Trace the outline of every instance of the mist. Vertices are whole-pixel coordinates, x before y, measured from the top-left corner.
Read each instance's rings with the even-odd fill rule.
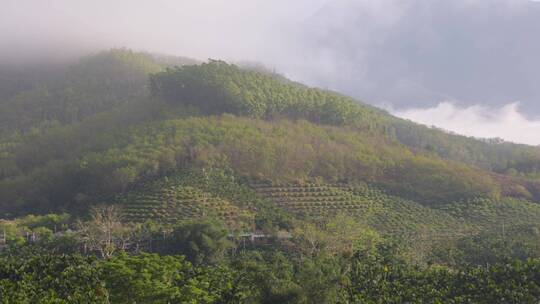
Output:
[[[18,62],[36,58],[53,58],[77,55],[106,48],[125,47],[141,50],[185,56],[201,59],[215,58],[231,60],[250,60],[271,63],[277,49],[284,49],[285,54],[290,37],[286,35],[294,27],[297,20],[308,16],[318,9],[323,1],[296,1],[292,4],[288,1],[241,0],[233,2],[221,0],[183,1],[164,0],[135,2],[124,0],[115,1],[23,0],[2,0],[2,10],[0,10],[0,52],[3,61]]]
[[[235,1],[217,0],[182,1],[164,0],[148,1],[0,0],[0,66],[63,61],[103,49],[119,47],[190,57],[202,60],[210,58],[238,62],[245,61],[260,62],[294,80],[347,94],[367,103],[392,106],[398,115],[465,134],[486,137],[501,137],[511,141],[540,144],[533,134],[540,134],[537,118],[540,114],[540,41],[536,36],[540,31],[540,3],[526,0],[411,0],[407,1],[391,0],[305,0],[291,1],[239,0]],[[458,128],[452,124],[459,124],[451,117],[460,117],[469,121]],[[451,105],[440,100],[457,100],[461,106]],[[508,103],[512,100],[520,100],[520,107]],[[499,118],[485,113],[498,113]],[[439,120],[427,119],[431,114]]]
[[[404,110],[390,110],[394,115],[427,125],[440,128],[460,134],[472,136],[479,138],[501,138],[508,141],[533,145],[540,145],[540,119],[529,119],[520,112],[520,106],[519,102],[510,103],[499,108],[494,108],[480,105],[466,106],[460,106],[450,102],[441,102],[437,106],[429,108],[415,108]]]

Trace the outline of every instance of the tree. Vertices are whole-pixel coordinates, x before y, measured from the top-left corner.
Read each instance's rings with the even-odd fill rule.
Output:
[[[91,220],[84,222],[79,221],[77,225],[80,238],[86,249],[99,252],[101,258],[110,258],[116,251],[127,249],[131,241],[134,237],[134,230],[132,226],[122,223],[120,213],[117,206],[102,206],[91,208]]]
[[[40,304],[59,303],[109,303],[108,294],[100,279],[101,272],[95,268],[94,259],[77,255],[56,255],[28,248],[24,248],[4,253],[0,256],[0,303],[4,304],[17,303],[25,304],[36,303]]]
[[[161,253],[170,254],[181,254],[186,256],[188,260],[196,264],[211,263],[218,262],[223,256],[227,249],[231,248],[233,244],[228,239],[228,231],[224,227],[217,223],[212,221],[203,221],[201,222],[191,222],[183,223],[177,226],[167,235],[156,246]]]
[[[309,256],[313,256],[323,251],[333,255],[346,255],[350,256],[357,246],[371,248],[378,242],[379,238],[378,234],[374,231],[368,228],[360,221],[351,217],[341,214],[339,214],[332,218],[321,220],[318,225],[310,222],[306,222],[298,226],[295,231],[296,241],[299,245],[301,250]]]

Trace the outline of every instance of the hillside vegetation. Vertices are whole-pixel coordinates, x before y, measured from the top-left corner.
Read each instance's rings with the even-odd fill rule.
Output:
[[[0,303],[303,303],[533,303],[540,298],[540,225],[540,152],[537,147],[463,137],[393,117],[386,112],[334,92],[308,87],[259,68],[243,68],[220,61],[201,63],[188,59],[116,49],[86,57],[77,62],[32,73],[27,70],[0,71],[0,95],[0,286]]]
[[[432,206],[479,197],[496,200],[508,196],[538,201],[540,195],[539,183],[524,177],[529,171],[515,169],[503,178],[491,171],[450,160],[460,158],[450,153],[438,156],[433,149],[410,148],[422,145],[405,139],[402,125],[408,125],[408,134],[423,134],[427,129],[394,118],[382,111],[337,94],[296,84],[275,75],[246,70],[218,61],[169,69],[149,55],[139,54],[124,50],[115,50],[84,59],[69,70],[69,82],[61,83],[57,92],[76,91],[77,98],[63,98],[74,104],[78,114],[74,118],[37,116],[28,118],[28,126],[53,122],[57,125],[32,133],[22,125],[4,124],[14,132],[4,137],[0,176],[0,205],[6,211],[13,212],[29,208],[46,211],[71,209],[82,210],[88,205],[126,191],[139,183],[163,176],[173,171],[196,167],[228,167],[236,177],[265,179],[277,182],[297,182],[317,179],[324,183],[350,183],[363,182],[386,190],[391,194]],[[28,102],[36,102],[57,115],[69,108],[58,98],[51,98],[52,104],[30,98],[26,102],[15,98],[11,102],[21,106]],[[474,141],[437,131],[430,131],[433,144],[437,138],[463,146]],[[485,150],[491,144],[476,140],[475,144]],[[493,151],[507,151],[509,144],[501,144],[501,148],[494,146]],[[514,145],[515,155],[522,149],[534,148]],[[506,160],[516,165],[524,159]],[[17,134],[17,141],[11,141],[13,134]],[[12,111],[10,117],[21,117]],[[153,72],[148,83],[144,79]]]

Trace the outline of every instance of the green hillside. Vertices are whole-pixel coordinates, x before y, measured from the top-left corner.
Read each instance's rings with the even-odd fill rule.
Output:
[[[84,210],[87,206],[123,192],[138,184],[189,168],[227,167],[238,178],[263,179],[280,183],[304,182],[316,179],[323,184],[367,182],[395,196],[417,202],[427,207],[480,197],[495,200],[508,196],[537,201],[540,196],[540,183],[526,177],[529,172],[515,170],[504,176],[481,168],[452,160],[460,158],[449,152],[444,156],[430,148],[419,149],[420,144],[404,140],[403,125],[408,125],[408,134],[418,135],[427,132],[435,135],[425,137],[428,142],[443,139],[459,147],[471,142],[485,150],[489,144],[478,140],[467,139],[418,126],[399,120],[382,111],[331,92],[305,87],[272,74],[241,69],[220,61],[168,69],[153,56],[124,50],[115,50],[84,59],[69,70],[69,81],[58,83],[56,92],[78,92],[74,95],[51,99],[53,103],[39,102],[55,115],[68,109],[63,100],[75,104],[77,115],[72,119],[58,116],[44,119],[42,110],[38,116],[27,118],[29,127],[51,122],[55,124],[31,133],[22,125],[3,123],[14,132],[3,137],[0,177],[0,207],[6,212],[22,212],[28,208],[45,211],[58,210]],[[505,149],[515,149],[505,157],[515,154],[525,155],[520,149],[535,151],[532,147],[503,144],[492,149],[493,156]],[[515,164],[524,160],[519,157],[505,162]],[[9,117],[21,117],[16,113],[10,112]],[[16,97],[14,103],[25,104]],[[27,102],[38,102],[30,98]]]
[[[72,66],[45,90],[34,88],[19,93],[2,105],[6,107],[2,141],[0,180],[0,208],[4,213],[23,214],[30,210],[34,212],[67,211],[84,213],[91,205],[123,198],[138,222],[144,220],[144,210],[156,209],[160,216],[149,213],[148,218],[170,220],[207,215],[224,219],[253,211],[225,193],[217,193],[201,186],[202,180],[185,184],[185,178],[163,179],[199,170],[225,169],[226,175],[245,182],[235,184],[255,190],[250,196],[276,203],[275,207],[300,216],[319,216],[325,214],[350,213],[368,222],[381,231],[399,230],[403,227],[429,229],[477,225],[451,210],[459,202],[480,198],[492,202],[493,208],[517,205],[505,197],[513,197],[524,206],[535,206],[540,197],[540,183],[534,180],[534,166],[524,166],[523,162],[535,162],[535,147],[482,141],[444,133],[397,119],[380,110],[332,92],[307,87],[270,73],[244,69],[218,61],[172,68],[166,65],[188,63],[185,59],[145,54],[119,49],[87,57]],[[366,188],[353,188],[362,183]],[[475,160],[468,157],[475,152]],[[519,211],[511,216],[520,217]]]
[[[214,217],[224,221],[231,225],[239,225],[243,221],[248,221],[252,217],[247,211],[243,211],[231,203],[203,192],[195,188],[178,186],[167,186],[158,184],[154,185],[155,189],[142,188],[137,192],[126,195],[120,202],[123,206],[126,221],[143,222],[150,219],[162,222],[175,223],[183,220],[209,217],[210,218]]]
[[[336,93],[299,84],[258,67],[241,68],[218,60],[201,63],[185,58],[115,49],[88,56],[68,65],[45,69],[43,74],[12,70],[1,72],[0,99],[0,303],[132,303],[497,303],[534,303],[540,296],[540,179],[540,153],[537,147],[463,137],[393,117],[384,111]]]
[[[194,104],[207,113],[219,113],[226,112],[253,117],[269,119],[283,117],[294,119],[302,118],[317,123],[352,126],[359,128],[364,132],[369,132],[395,139],[413,149],[435,154],[441,157],[462,162],[500,173],[536,178],[540,161],[540,148],[508,143],[495,139],[477,139],[448,133],[438,129],[430,128],[390,116],[385,112],[336,93],[307,87],[287,80],[277,75],[253,71],[247,71],[220,61],[214,61],[204,65],[195,67],[188,66],[169,70],[151,77],[151,87],[154,94],[173,102],[185,104]],[[219,107],[214,103],[219,99]]]
[[[466,230],[468,227],[465,221],[460,222],[450,214],[429,208],[415,202],[386,194],[379,190],[366,186],[356,186],[344,184],[329,184],[303,183],[301,184],[253,184],[252,187],[262,196],[274,202],[282,208],[303,217],[308,217],[318,218],[346,214],[355,218],[359,221],[366,223],[371,227],[382,233],[404,233],[416,231],[438,231],[451,229],[455,231]]]
[[[97,114],[111,110],[122,105],[135,102],[148,94],[148,78],[150,74],[162,71],[169,65],[195,64],[196,61],[180,57],[172,58],[143,53],[139,53],[124,49],[115,49],[87,56],[72,64],[58,64],[48,67],[29,67],[18,69],[12,68],[2,73],[2,77],[8,79],[17,79],[17,82],[5,81],[1,90],[4,94],[0,98],[0,136],[20,137],[21,135],[40,133],[52,127],[78,122]]]
[[[538,180],[540,172],[539,166],[540,162],[540,147],[536,147],[506,142],[496,138],[488,139],[480,139],[448,133],[436,128],[430,128],[396,118],[392,124],[394,133],[399,141],[412,148],[419,149],[429,152],[444,158],[466,163],[487,170],[516,177],[528,178]]]

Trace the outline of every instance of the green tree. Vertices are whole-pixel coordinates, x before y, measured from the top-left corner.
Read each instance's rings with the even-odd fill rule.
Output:
[[[171,254],[182,254],[186,256],[188,260],[196,264],[213,263],[220,261],[228,249],[233,245],[228,239],[228,232],[223,226],[212,221],[203,221],[201,222],[190,222],[179,225],[173,228],[172,232],[164,239],[161,244],[157,244],[160,252]]]
[[[109,303],[108,292],[101,282],[100,273],[96,268],[94,259],[74,255],[54,255],[40,251],[31,250],[27,248],[8,252],[0,256],[0,303],[6,304],[15,303],[41,303],[45,304],[54,303]]]

